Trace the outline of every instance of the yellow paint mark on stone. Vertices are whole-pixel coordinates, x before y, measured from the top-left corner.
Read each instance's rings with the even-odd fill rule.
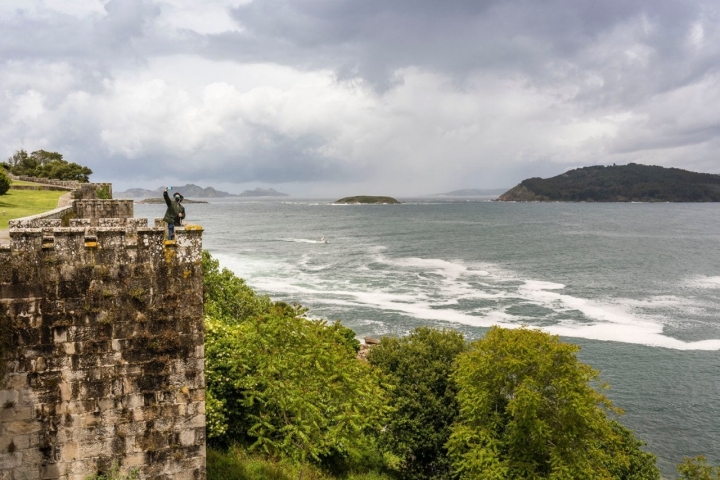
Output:
[[[186,225],[185,228],[186,231],[202,231],[204,230],[202,226],[198,225]]]
[[[164,256],[167,264],[169,264],[174,262],[177,256],[177,254],[174,241],[166,241],[164,247]],[[171,244],[168,242],[172,242]]]
[[[94,242],[90,241],[92,242],[85,242],[85,247],[88,248],[98,248],[98,242]]]

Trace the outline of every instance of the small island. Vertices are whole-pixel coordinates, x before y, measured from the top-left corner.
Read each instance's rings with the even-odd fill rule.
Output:
[[[536,202],[720,202],[720,175],[692,172],[676,168],[669,168],[631,163],[623,166],[593,166],[575,169],[551,178],[532,178],[524,180],[515,187],[499,196],[498,201]]]
[[[386,196],[355,196],[351,197],[347,197],[337,200],[334,204],[400,204],[403,203],[394,198]]]

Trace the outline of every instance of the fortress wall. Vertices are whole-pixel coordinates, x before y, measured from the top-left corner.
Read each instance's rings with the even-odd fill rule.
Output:
[[[14,230],[29,228],[41,228],[58,227],[79,224],[73,220],[80,219],[87,221],[79,223],[86,226],[109,225],[119,226],[128,224],[136,226],[134,216],[133,200],[102,200],[94,199],[92,200],[74,200],[70,205],[39,214],[9,221],[9,229]],[[147,221],[145,218],[145,226]]]
[[[74,208],[77,218],[95,219],[108,218],[132,218],[134,214],[133,200],[102,200],[92,199],[90,200],[76,200],[74,203]]]
[[[10,179],[52,185],[63,187],[69,190],[79,188],[80,182],[72,180],[61,180],[27,176],[22,175],[18,176],[16,175],[10,174]]]
[[[85,480],[88,475],[109,470],[116,463],[124,473],[136,468],[143,479],[205,479],[205,400],[202,259],[202,229],[194,225],[176,229],[176,242],[164,241],[164,229],[148,227],[146,218],[72,218],[64,228],[58,218],[35,219],[33,226],[10,227],[10,245],[0,245],[0,480],[39,479]],[[94,213],[112,211],[123,213],[124,204],[115,202],[114,206],[87,208]]]

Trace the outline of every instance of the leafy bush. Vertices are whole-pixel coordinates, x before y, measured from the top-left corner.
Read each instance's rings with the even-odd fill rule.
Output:
[[[0,168],[0,195],[4,195],[10,188],[11,181],[8,175],[5,170]]]
[[[96,190],[97,197],[100,199],[104,199],[106,200],[111,199],[110,188],[108,184],[104,184],[99,187]]]
[[[218,262],[204,251],[206,311],[206,361],[208,438],[216,445],[244,444],[264,453],[295,460],[302,465],[308,462],[320,463],[330,456],[349,456],[365,433],[380,430],[386,409],[386,399],[379,377],[371,366],[356,358],[356,342],[344,326],[303,318],[305,310],[300,306],[271,301],[266,297],[257,295],[241,280],[225,269],[220,270]]]
[[[391,480],[396,477],[377,472],[353,473],[336,476],[327,473],[318,467],[308,466],[303,469],[298,465],[286,460],[275,459],[255,453],[250,452],[238,446],[234,446],[226,451],[221,451],[209,448],[207,452],[207,480],[296,480],[302,471],[304,480],[331,480],[335,479],[354,480]]]
[[[589,385],[597,379],[598,372],[578,361],[575,354],[580,347],[561,342],[558,338],[539,331],[526,329],[510,330],[492,327],[484,338],[473,343],[468,352],[460,355],[454,378],[459,386],[458,398],[460,409],[458,420],[453,427],[448,447],[455,468],[461,479],[523,479],[527,478],[608,479],[614,478],[659,479],[659,472],[655,464],[655,457],[640,450],[640,445],[631,432],[607,417],[608,412],[618,412],[607,398]]]
[[[437,330],[429,328],[418,328],[403,338],[384,338],[381,344],[371,350],[368,359],[370,363],[380,368],[388,377],[393,387],[391,394],[392,413],[381,437],[381,444],[400,457],[402,477],[408,479],[444,479],[450,477],[451,467],[445,446],[450,434],[450,428],[458,413],[457,388],[451,377],[455,358],[467,348],[462,334],[453,330]]]
[[[208,251],[203,251],[204,291],[204,306],[206,316],[216,319],[220,319],[229,324],[239,323],[250,317],[269,312],[273,304],[267,296],[259,296],[239,278],[226,268],[221,269],[218,261],[212,258]]]
[[[227,436],[226,440],[253,441],[253,448],[299,461],[319,461],[321,456],[350,446],[365,429],[380,429],[384,403],[384,397],[377,377],[370,366],[358,360],[339,334],[322,321],[314,321],[299,317],[253,317],[242,323],[231,325],[210,318],[206,320],[206,348],[208,389],[213,397],[225,405],[225,428],[208,431],[211,437]],[[223,424],[221,417],[211,408],[210,415],[214,423]]]
[[[678,480],[720,480],[720,466],[715,467],[708,465],[706,457],[701,455],[693,458],[686,457],[682,464],[678,465],[677,469],[679,474]]]

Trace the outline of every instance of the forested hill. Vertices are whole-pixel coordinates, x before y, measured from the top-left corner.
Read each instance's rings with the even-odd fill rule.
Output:
[[[676,168],[668,168],[631,163],[623,166],[594,166],[575,169],[549,179],[533,178],[525,180],[499,197],[498,201],[546,201],[629,202],[633,201],[650,202],[720,202],[720,175],[692,172]]]

